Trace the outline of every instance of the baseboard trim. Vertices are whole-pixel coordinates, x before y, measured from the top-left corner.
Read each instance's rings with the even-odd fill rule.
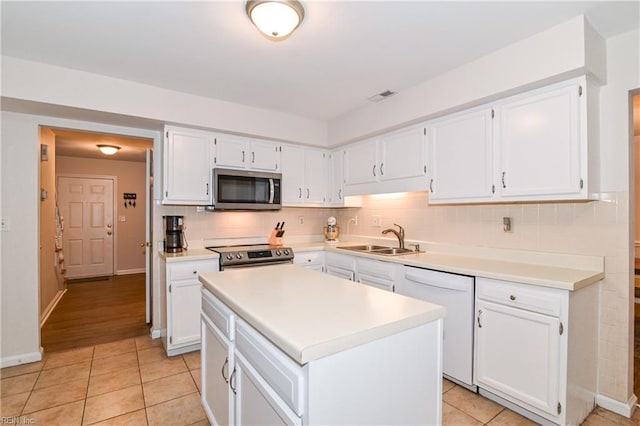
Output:
[[[152,330],[151,333],[151,338],[154,339],[158,339],[162,337],[162,335],[161,330]]]
[[[43,357],[41,351],[39,352],[34,352],[6,357],[0,358],[0,368],[9,367],[34,362],[41,361]]]
[[[42,328],[57,305],[65,293],[66,293],[67,289],[65,289],[57,292],[57,293],[53,299],[46,308],[41,317],[40,327]]]
[[[603,395],[597,394],[596,397],[596,404],[601,407],[608,410],[631,419],[634,410],[635,410],[638,399],[633,393],[631,397],[626,404],[619,401]]]
[[[116,271],[116,275],[125,275],[136,274],[145,273],[147,269],[143,268],[137,268],[135,269],[120,270]]]

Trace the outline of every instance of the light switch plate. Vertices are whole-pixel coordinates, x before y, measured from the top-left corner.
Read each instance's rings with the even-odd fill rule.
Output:
[[[122,222],[126,222],[126,216],[119,216],[119,221]]]
[[[381,216],[377,215],[373,215],[375,216],[372,216],[372,226],[377,227],[382,227],[382,225]]]

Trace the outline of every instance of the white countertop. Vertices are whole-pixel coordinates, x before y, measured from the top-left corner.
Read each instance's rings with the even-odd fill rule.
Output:
[[[219,259],[219,254],[203,248],[195,248],[193,249],[188,249],[178,253],[169,253],[162,251],[158,251],[158,255],[168,263],[174,262],[178,262],[196,260]]]
[[[602,280],[605,276],[603,267],[598,267],[598,262],[587,263],[582,259],[572,262],[564,263],[570,266],[560,266],[567,257],[578,258],[582,256],[572,256],[561,254],[545,253],[542,255],[548,259],[556,257],[560,260],[545,265],[539,262],[527,261],[527,254],[522,254],[522,261],[517,261],[510,259],[479,257],[432,251],[398,256],[386,256],[341,249],[337,247],[361,244],[352,242],[328,243],[319,242],[313,243],[292,244],[295,253],[318,250],[362,257],[441,271],[488,278],[511,281],[528,284],[574,291]],[[530,257],[540,258],[539,253],[532,253]]]
[[[316,271],[312,271],[293,265],[278,265],[200,274],[200,280],[204,286],[244,320],[265,336],[301,365],[322,357],[348,349],[444,317],[446,309],[441,306],[352,282]]]

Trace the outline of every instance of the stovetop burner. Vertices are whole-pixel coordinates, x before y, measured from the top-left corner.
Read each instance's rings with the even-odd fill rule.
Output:
[[[291,263],[294,257],[293,249],[286,247],[279,247],[262,244],[254,245],[223,246],[217,247],[211,246],[205,248],[220,254],[220,265],[221,269],[233,267],[242,267],[257,266],[262,264],[275,263]]]

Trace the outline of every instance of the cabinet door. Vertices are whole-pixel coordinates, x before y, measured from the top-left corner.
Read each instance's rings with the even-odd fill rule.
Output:
[[[237,353],[235,376],[233,386],[236,392],[235,424],[242,425],[268,426],[275,425],[302,425],[302,420],[287,405],[241,354]]]
[[[504,103],[498,108],[500,125],[498,138],[500,148],[499,175],[500,181],[498,185],[502,198],[539,199],[546,196],[580,194],[581,190],[581,134],[579,84],[575,83],[565,87],[541,90]]]
[[[267,171],[280,171],[280,156],[279,145],[267,142],[257,142],[255,141],[251,143],[250,164],[251,169]]]
[[[200,342],[200,311],[199,307],[201,302],[201,283],[197,280],[186,280],[184,281],[172,281],[170,285],[169,294],[168,320],[167,329],[169,336],[169,344],[173,347],[191,344],[196,344]]]
[[[493,164],[492,111],[489,107],[476,111],[457,114],[447,118],[430,123],[428,127],[430,151],[430,186],[429,202],[475,201],[490,200],[493,196],[494,189],[493,176]]]
[[[229,384],[230,375],[234,368],[233,349],[231,343],[225,336],[204,314],[201,321],[202,327],[202,344],[201,348],[202,366],[201,396],[204,409],[212,424],[223,425],[233,424],[233,393]]]
[[[507,399],[515,399],[527,405],[553,415],[557,415],[559,396],[560,323],[557,318],[482,300],[477,300],[475,371],[476,384]]]
[[[328,200],[332,205],[341,206],[344,204],[344,194],[343,190],[344,182],[344,159],[345,155],[344,150],[336,150],[330,153],[330,178],[331,184],[328,193]]]
[[[304,202],[308,204],[324,204],[327,197],[329,173],[328,175],[329,166],[327,152],[320,150],[313,150],[307,149],[305,152],[305,177]]]
[[[189,131],[177,129],[165,131],[164,170],[164,181],[165,187],[163,203],[168,204],[199,204],[204,205],[211,204],[211,193],[210,189],[211,173],[211,136],[204,132]]]
[[[381,181],[403,179],[426,176],[426,157],[425,134],[425,128],[421,126],[419,127],[413,127],[386,135],[382,136],[378,142],[380,153],[380,157],[379,172]]]
[[[222,136],[218,135],[215,140],[216,153],[215,154],[215,165],[218,167],[245,168],[249,165],[251,154],[248,140],[243,138],[226,135]]]
[[[304,203],[303,193],[305,192],[305,174],[304,149],[299,147],[283,145],[281,155],[282,163],[281,167],[282,177],[281,197],[283,205],[300,205]]]
[[[379,173],[377,159],[376,140],[371,140],[366,142],[357,144],[350,146],[345,149],[345,161],[344,165],[345,169],[345,185],[353,185],[369,183],[373,183],[377,181]]]

